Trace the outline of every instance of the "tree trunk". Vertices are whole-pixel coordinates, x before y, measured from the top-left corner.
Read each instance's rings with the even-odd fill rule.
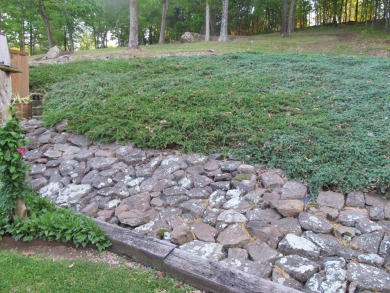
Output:
[[[72,23],[68,21],[66,25],[67,25],[68,34],[69,38],[69,41],[70,51],[75,51],[74,41],[73,32],[74,31]]]
[[[283,37],[286,37],[287,35],[287,0],[282,0],[282,7],[281,24],[281,32]]]
[[[228,7],[229,1],[227,0],[223,0],[223,6],[222,13],[221,26],[220,35],[218,39],[219,42],[224,42],[228,41]]]
[[[358,22],[358,10],[359,0],[356,0],[355,13],[355,22]]]
[[[128,48],[129,50],[134,49],[139,49],[138,40],[138,13],[137,0],[130,0],[130,28],[129,41]]]
[[[166,21],[168,12],[169,4],[169,0],[164,0],[162,10],[162,16],[160,32],[159,40],[159,44],[164,44],[165,42],[165,37]]]
[[[46,34],[48,41],[49,48],[55,47],[54,46],[54,45],[52,37],[52,33],[48,15],[47,14],[44,7],[43,0],[39,0],[38,3],[38,10],[41,17],[44,23],[45,27]]]
[[[205,40],[206,42],[210,41],[210,5],[208,0],[206,0],[206,8],[205,15],[206,13],[205,20]]]
[[[294,30],[295,22],[295,0],[291,0],[290,7],[289,21],[288,23],[287,34],[289,38]]]

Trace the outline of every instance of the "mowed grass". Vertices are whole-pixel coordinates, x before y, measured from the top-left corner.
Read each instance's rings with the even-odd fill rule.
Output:
[[[31,256],[27,257],[13,252],[0,251],[0,292],[12,292],[17,293],[34,292],[38,292],[42,293],[47,292],[72,292],[76,293],[105,292],[137,292],[141,293],[150,292],[173,292],[171,293],[191,292],[191,288],[180,283],[171,278],[159,276],[156,271],[149,269],[144,271],[129,268],[124,266],[111,267],[107,264],[82,261],[61,260],[53,261],[51,259],[37,256]]]
[[[199,57],[145,58],[99,61],[82,61],[59,65],[46,65],[31,69],[31,87],[35,90],[47,91],[44,118],[46,125],[51,126],[64,119],[69,119],[69,130],[84,134],[91,139],[106,142],[120,141],[134,143],[141,147],[162,148],[177,148],[185,152],[236,154],[249,163],[261,163],[285,169],[290,178],[307,181],[314,195],[322,188],[347,192],[352,190],[381,192],[388,195],[390,182],[389,134],[390,92],[390,60],[381,58],[331,57],[320,55],[245,54],[239,53],[219,56]]]

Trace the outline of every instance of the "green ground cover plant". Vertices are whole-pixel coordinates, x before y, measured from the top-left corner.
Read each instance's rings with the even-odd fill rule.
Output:
[[[31,89],[47,92],[44,116],[45,125],[52,126],[63,119],[69,119],[69,130],[84,134],[91,139],[106,142],[115,141],[132,142],[142,147],[163,148],[178,148],[185,152],[214,152],[233,153],[252,163],[263,163],[284,169],[290,178],[307,180],[314,196],[321,187],[344,192],[355,190],[373,190],[386,194],[390,185],[389,128],[390,59],[366,58],[346,56],[332,57],[320,55],[262,54],[237,53],[218,56],[193,57],[151,58],[96,61],[81,61],[60,65],[43,65],[31,70]]]
[[[36,256],[31,256],[27,257],[12,252],[0,251],[0,291],[20,293],[29,292],[73,292],[77,293],[102,292],[130,292],[134,293],[153,292],[168,292],[172,293],[191,292],[191,287],[183,285],[171,278],[167,277],[160,278],[154,270],[149,269],[144,271],[137,269],[131,269],[125,266],[113,267],[106,264],[83,261],[73,261],[69,260],[53,261],[47,258]]]

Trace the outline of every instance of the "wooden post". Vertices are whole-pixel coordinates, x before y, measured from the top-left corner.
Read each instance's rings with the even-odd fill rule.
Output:
[[[0,123],[4,125],[9,118],[10,120],[10,115],[8,111],[11,103],[12,90],[11,75],[10,71],[7,71],[1,68],[0,69]],[[0,66],[8,67],[11,65],[10,60],[10,53],[9,55],[7,40],[5,35],[0,34]]]

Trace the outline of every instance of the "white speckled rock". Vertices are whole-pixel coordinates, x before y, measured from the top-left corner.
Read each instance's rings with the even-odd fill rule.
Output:
[[[221,244],[217,243],[212,243],[195,240],[193,241],[189,242],[180,246],[180,249],[197,255],[205,259],[209,260],[218,261],[224,258],[223,247]]]
[[[288,234],[279,242],[278,249],[284,254],[296,254],[305,257],[316,259],[320,256],[320,251],[319,247],[309,240],[302,237],[297,236],[293,234]]]

